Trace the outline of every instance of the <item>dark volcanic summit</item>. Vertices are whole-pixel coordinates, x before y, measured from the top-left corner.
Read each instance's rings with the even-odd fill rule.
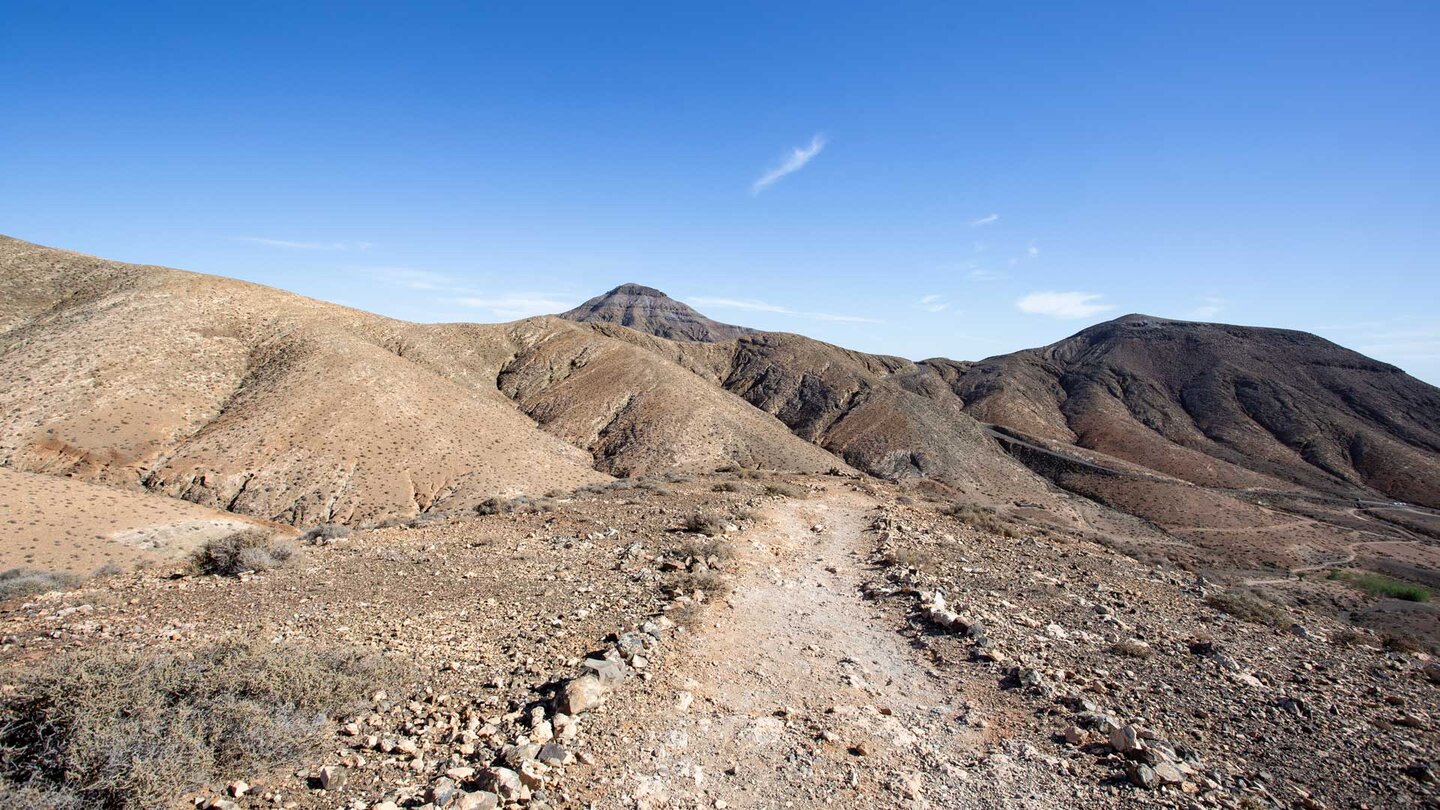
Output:
[[[614,323],[663,338],[702,342],[720,342],[753,333],[752,329],[718,322],[708,318],[687,305],[671,298],[659,290],[638,284],[624,284],[592,299],[559,316],[573,321]]]

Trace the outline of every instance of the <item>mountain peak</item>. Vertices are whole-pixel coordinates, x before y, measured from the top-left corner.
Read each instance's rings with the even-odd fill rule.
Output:
[[[579,322],[614,323],[664,338],[703,342],[719,342],[734,339],[754,331],[750,328],[721,323],[708,318],[691,307],[668,296],[656,288],[634,283],[625,283],[564,313],[560,317]]]
[[[660,298],[670,298],[664,292],[658,289],[636,283],[624,283],[614,288],[601,297],[623,295],[646,296]]]

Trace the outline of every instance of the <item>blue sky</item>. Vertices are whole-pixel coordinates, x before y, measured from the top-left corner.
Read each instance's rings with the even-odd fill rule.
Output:
[[[565,308],[626,280],[654,285],[722,320],[799,333],[873,352],[973,359],[1055,341],[1091,323],[1128,312],[1307,329],[1440,383],[1440,5],[1433,3],[582,3],[8,3],[0,27],[0,233],[113,258],[235,276],[411,320],[504,320]]]

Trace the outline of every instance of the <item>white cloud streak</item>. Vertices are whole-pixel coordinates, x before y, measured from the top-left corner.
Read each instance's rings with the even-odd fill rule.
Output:
[[[972,270],[968,274],[968,278],[973,281],[982,282],[987,282],[1003,280],[1009,277],[1007,273],[998,270],[987,268],[977,268]]]
[[[951,304],[943,299],[943,295],[935,294],[923,296],[916,305],[918,308],[931,313],[940,313],[950,308]]]
[[[1216,317],[1223,311],[1227,301],[1218,297],[1203,297],[1199,303],[1186,314],[1186,318],[1197,320],[1208,320]]]
[[[571,303],[546,293],[506,293],[496,295],[455,297],[446,300],[467,308],[482,310],[504,320],[515,320],[540,315],[557,313],[570,308]]]
[[[355,270],[374,281],[413,290],[427,291],[466,292],[465,288],[458,286],[454,278],[440,273],[404,267],[362,267]]]
[[[234,240],[272,247],[295,250],[326,251],[361,251],[372,248],[374,243],[361,241],[355,242],[318,242],[285,240],[260,237],[236,237]]]
[[[992,213],[969,221],[968,225],[973,228],[986,226],[995,223],[1001,218],[997,213]]]
[[[764,312],[819,321],[864,323],[882,323],[878,320],[864,317],[827,313],[797,311],[789,308],[753,299],[736,299],[720,297],[694,296],[685,300],[699,307],[704,307]]]
[[[1103,302],[1101,294],[1071,291],[1066,292],[1048,291],[1041,291],[1027,294],[1016,301],[1016,306],[1022,312],[1063,319],[1076,319],[1088,317],[1113,309],[1113,306]]]
[[[827,144],[824,135],[816,134],[807,146],[793,148],[787,157],[778,165],[761,175],[751,186],[751,195],[757,195],[786,176],[802,169],[822,151]]]

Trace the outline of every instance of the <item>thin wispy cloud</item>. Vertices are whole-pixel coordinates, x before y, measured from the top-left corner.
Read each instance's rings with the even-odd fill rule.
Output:
[[[940,313],[950,308],[951,304],[944,300],[944,296],[937,294],[932,294],[922,297],[916,305],[918,308],[931,313]]]
[[[495,295],[473,296],[463,296],[446,299],[451,302],[467,308],[485,311],[500,319],[515,320],[540,315],[557,313],[570,308],[573,303],[548,293],[504,293]]]
[[[978,227],[983,227],[995,223],[1001,218],[997,213],[992,213],[969,221],[968,225],[973,228]]]
[[[325,242],[299,241],[247,236],[248,237],[235,237],[235,241],[245,242],[283,249],[318,251],[360,251],[367,250],[373,247],[373,243],[364,241],[350,242]]]
[[[738,299],[719,297],[695,296],[686,299],[686,301],[699,307],[743,310],[778,314],[793,317],[823,321],[865,323],[882,323],[878,320],[864,317],[829,313],[797,311],[786,307],[752,299]]]
[[[1198,304],[1187,313],[1186,318],[1197,320],[1207,320],[1216,317],[1223,311],[1227,302],[1224,298],[1210,296],[1202,298]]]
[[[826,139],[822,134],[816,134],[807,146],[794,148],[782,162],[762,175],[752,184],[751,191],[752,195],[757,195],[783,178],[803,168],[812,160],[821,153],[826,145]]]
[[[1008,274],[1002,271],[989,268],[977,268],[971,270],[968,274],[968,278],[973,281],[982,282],[988,282],[1002,280],[1008,278]]]
[[[1113,309],[1112,305],[1105,303],[1101,294],[1073,291],[1060,292],[1056,291],[1041,291],[1027,294],[1016,301],[1016,306],[1021,312],[1063,319],[1077,319],[1089,317]]]
[[[413,290],[428,291],[463,292],[467,291],[453,277],[440,273],[405,267],[364,267],[355,269],[356,272],[376,282]]]

